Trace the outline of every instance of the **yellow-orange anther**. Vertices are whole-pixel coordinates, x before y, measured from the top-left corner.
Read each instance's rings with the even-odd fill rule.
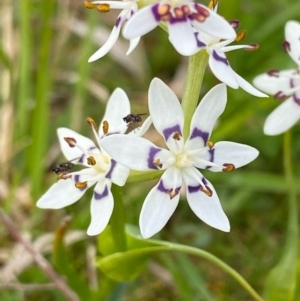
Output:
[[[92,118],[88,117],[86,120],[90,126],[94,128],[96,131],[97,129],[97,127],[95,122]]]
[[[87,164],[93,166],[96,164],[96,161],[94,157],[93,156],[89,156],[87,159]]]
[[[83,182],[77,182],[75,183],[75,187],[79,189],[83,189],[87,187],[87,181]]]
[[[223,172],[227,172],[234,171],[235,169],[235,168],[234,164],[228,163],[224,163],[223,166],[224,168],[222,170]]]
[[[208,140],[206,144],[209,149],[212,149],[214,147],[214,143],[213,142]]]
[[[236,41],[239,42],[243,40],[246,36],[246,34],[245,30],[243,30],[238,33],[237,34]]]
[[[102,128],[105,135],[108,133],[109,129],[109,125],[107,121],[105,119],[103,122]]]

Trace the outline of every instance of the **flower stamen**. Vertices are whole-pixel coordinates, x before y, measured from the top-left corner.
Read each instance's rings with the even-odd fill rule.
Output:
[[[174,139],[178,141],[182,140],[181,139],[181,136],[179,132],[177,130],[177,133],[176,131],[172,137]]]
[[[87,159],[87,164],[92,166],[96,165],[96,161],[94,157],[93,156],[89,156]]]
[[[109,130],[109,125],[107,121],[105,119],[103,122],[102,128],[105,135],[107,135],[107,134]]]
[[[163,164],[162,166],[162,163],[161,163],[159,158],[158,158],[154,160],[153,161],[153,165],[154,165],[159,168],[162,168]]]
[[[97,131],[97,127],[95,122],[92,118],[88,117],[87,118],[86,120],[90,126]]]
[[[206,144],[206,146],[210,149],[212,149],[214,147],[214,143],[213,142],[208,140]]]
[[[177,195],[179,194],[180,188],[175,188],[177,189],[169,189],[167,192],[168,196],[169,194],[170,199],[172,199]]]
[[[205,188],[202,186],[200,186],[199,190],[204,193],[208,196],[211,197],[213,194],[212,190],[207,186],[205,186]]]
[[[230,172],[235,170],[235,165],[231,163],[224,163],[223,166],[224,168],[221,170],[224,172]]]
[[[237,35],[236,40],[238,42],[243,41],[246,36],[246,31],[245,30],[241,30]]]
[[[106,3],[99,4],[95,4],[93,3],[88,1],[84,1],[84,6],[88,9],[97,9],[99,12],[104,13],[109,12],[110,10],[110,5]]]
[[[77,142],[73,137],[64,137],[64,140],[68,143],[69,147],[73,148],[74,147],[76,146]]]
[[[85,189],[87,186],[87,181],[83,181],[85,182],[77,182],[75,183],[75,187],[79,189]]]

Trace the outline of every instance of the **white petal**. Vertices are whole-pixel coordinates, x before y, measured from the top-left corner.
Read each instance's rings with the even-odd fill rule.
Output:
[[[271,136],[276,135],[283,133],[289,129],[299,120],[300,116],[300,106],[294,101],[293,97],[286,100],[273,111],[267,118],[264,125],[264,133]]]
[[[214,171],[220,171],[224,168],[223,164],[233,164],[236,169],[247,164],[254,160],[259,154],[258,150],[250,146],[243,144],[236,143],[223,141],[224,142],[219,142],[215,144],[213,148],[209,151],[211,154],[211,161],[214,163],[219,165],[219,167],[215,166],[208,169]]]
[[[168,150],[160,148],[156,146],[148,140],[141,137],[138,137],[126,135],[120,135],[116,134],[103,138],[101,142],[104,149],[115,161],[134,170],[145,171],[158,168],[154,166],[153,161],[158,158],[162,161],[167,161],[171,154]]]
[[[130,171],[130,169],[118,163],[112,159],[111,162],[111,167],[105,177],[108,179],[112,180],[111,181],[119,186],[123,186],[125,183],[129,175]]]
[[[66,137],[74,138],[76,141],[78,145],[79,145],[86,150],[96,149],[94,150],[97,151],[97,148],[92,140],[88,138],[83,136],[72,130],[67,128],[57,128],[57,133],[61,149],[63,153],[67,160],[73,160],[78,158],[79,159],[82,157],[83,153],[78,147],[70,147],[69,144],[63,139]],[[82,162],[80,163],[84,163],[86,162]]]
[[[238,74],[234,72],[236,79],[240,87],[250,94],[251,94],[258,97],[267,97],[269,96],[265,94],[256,89],[248,82],[239,75]]]
[[[132,39],[137,38],[149,32],[155,28],[158,24],[152,12],[152,5],[143,8],[133,15],[128,21],[125,25],[123,32],[123,36],[127,39]]]
[[[212,53],[210,54],[209,61],[209,65],[214,75],[222,82],[223,82],[233,89],[237,89],[239,86],[235,76],[235,72],[232,69],[224,53],[216,51],[217,50],[212,50]]]
[[[275,95],[280,92],[283,92],[285,95],[285,91],[287,91],[291,89],[290,80],[291,77],[295,77],[296,73],[297,75],[297,70],[287,70],[278,72],[278,76],[272,76],[266,73],[258,76],[254,78],[253,82],[256,87],[261,90],[268,94]]]
[[[120,88],[116,88],[110,97],[107,104],[105,113],[99,128],[99,135],[101,139],[104,135],[103,128],[103,121],[107,121],[109,126],[107,134],[125,133],[127,129],[127,123],[122,119],[130,113],[130,103],[128,98],[125,92]]]
[[[298,66],[300,66],[300,23],[296,21],[289,21],[286,23],[285,30],[285,35],[286,41],[290,44],[287,48],[288,52],[293,60],[297,63]]]
[[[161,230],[165,225],[171,216],[174,212],[178,204],[180,195],[178,190],[178,194],[171,199],[166,190],[173,189],[174,185],[174,181],[172,173],[173,170],[168,170],[164,173],[159,182],[149,193],[146,198],[142,208],[139,221],[141,233],[144,238],[148,238],[152,236]],[[180,189],[182,184],[182,180],[181,175],[177,180],[175,187]]]
[[[126,55],[129,55],[137,46],[140,40],[140,37],[136,37],[138,38],[130,39],[130,45],[128,51],[127,50]]]
[[[193,178],[189,173],[183,173],[184,181],[187,187],[187,199],[190,206],[194,213],[203,221],[209,225],[215,228],[225,232],[230,232],[230,225],[228,219],[223,210],[220,203],[219,198],[214,188],[210,182],[202,177],[201,173],[197,169],[197,171],[202,178],[202,180],[210,189],[212,193],[210,197],[203,192],[199,190],[200,187],[195,178]]]
[[[236,35],[236,33],[230,24],[222,17],[216,13],[210,10],[205,6],[198,3],[197,4],[196,5],[200,7],[209,11],[209,15],[205,20],[204,22],[193,21],[192,23],[194,27],[198,30],[217,38],[226,39],[235,39]]]
[[[108,223],[112,213],[114,205],[113,197],[110,190],[110,183],[103,184],[105,183],[98,183],[95,188],[93,197],[91,203],[91,222],[86,233],[91,236],[99,234],[105,229]]]
[[[205,146],[207,141],[210,136],[217,118],[222,114],[225,108],[227,101],[227,93],[225,84],[219,84],[210,90],[204,97],[198,106],[193,116],[190,127],[190,134],[189,138],[186,143],[185,148],[188,150],[194,149],[198,149]]]
[[[86,189],[79,189],[75,187],[75,183],[71,178],[66,180],[60,180],[51,186],[47,192],[39,199],[37,203],[37,207],[47,209],[59,209],[65,207],[74,203],[81,198],[84,193],[85,193]]]
[[[121,25],[117,26],[114,26],[112,31],[108,39],[104,45],[91,56],[88,60],[89,63],[97,60],[104,56],[109,52],[116,42],[119,36],[120,32]]]
[[[174,47],[178,52],[180,54],[184,56],[189,56],[194,54],[199,51],[196,38],[194,32],[194,30],[191,25],[187,18],[184,23],[183,21],[172,23],[168,23],[169,37],[170,42],[172,43]]]
[[[164,82],[157,78],[154,78],[150,84],[149,93],[149,110],[152,117],[153,123],[156,129],[164,138],[169,148],[169,149],[173,150],[177,147],[182,147],[184,142],[182,138],[180,141],[174,139],[173,136],[177,131],[182,137],[183,133],[182,132],[184,120],[183,113],[179,100],[175,94]]]

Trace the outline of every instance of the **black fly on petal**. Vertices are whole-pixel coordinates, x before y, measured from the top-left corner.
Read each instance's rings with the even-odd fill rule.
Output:
[[[141,116],[146,115],[148,114],[144,113],[142,114],[128,114],[127,116],[123,117],[123,121],[127,123],[128,128],[129,129],[125,132],[128,133],[134,130],[140,126],[140,124],[142,121],[143,120]]]

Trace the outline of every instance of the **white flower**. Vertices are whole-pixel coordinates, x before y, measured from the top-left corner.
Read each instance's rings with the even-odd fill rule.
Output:
[[[79,200],[89,187],[95,185],[93,197],[91,203],[91,222],[87,232],[88,235],[96,235],[103,231],[108,223],[114,206],[112,194],[110,190],[112,183],[122,186],[124,185],[129,174],[129,168],[119,164],[114,160],[102,149],[100,140],[107,135],[110,135],[118,133],[123,134],[127,129],[127,125],[122,118],[130,113],[130,104],[126,94],[122,89],[117,88],[113,93],[109,99],[104,117],[97,133],[95,122],[90,118],[87,119],[93,130],[98,146],[92,140],[81,135],[68,128],[59,128],[57,132],[62,152],[68,161],[74,164],[79,164],[87,167],[78,171],[70,172],[68,171],[59,173],[59,180],[54,184],[50,188],[37,202],[37,206],[41,208],[58,209],[65,207],[74,203]],[[147,130],[152,120],[148,118],[140,129],[136,129],[132,135],[141,135]]]
[[[149,91],[149,109],[155,128],[163,137],[169,150],[158,147],[146,139],[139,137],[125,137],[121,135],[113,135],[102,139],[102,146],[117,162],[134,170],[142,171],[151,170],[165,170],[158,184],[150,191],[143,205],[140,217],[140,223],[141,233],[144,238],[150,237],[162,229],[173,213],[179,201],[181,187],[184,183],[187,189],[187,200],[191,208],[198,217],[211,226],[224,231],[229,231],[230,227],[228,219],[222,209],[218,196],[211,183],[202,175],[198,169],[207,169],[214,172],[229,171],[242,166],[254,160],[258,155],[258,151],[250,146],[231,142],[220,142],[213,144],[209,139],[215,122],[225,108],[227,100],[225,84],[219,84],[206,94],[194,113],[190,127],[190,135],[185,142],[182,136],[184,121],[183,112],[175,93],[157,78],[152,81]],[[117,145],[122,145],[122,152],[117,150]]]
[[[272,70],[267,73],[257,76],[254,80],[254,85],[263,91],[274,96],[277,99],[283,100],[286,99],[283,103],[278,106],[267,118],[264,125],[264,133],[268,135],[278,135],[290,129],[300,118],[300,23],[296,21],[287,21],[285,28],[285,41],[284,45],[286,50],[297,65],[296,69],[280,71],[276,70]]]
[[[232,27],[227,21],[207,7],[198,3],[187,0],[158,0],[155,4],[144,7],[134,14],[126,24],[124,28],[123,34],[125,38],[130,39],[138,38],[156,28],[161,21],[167,23],[169,36],[169,40],[180,54],[187,56],[194,54],[199,50],[198,46],[198,42],[195,36],[195,31],[200,30],[210,35],[225,39],[230,39],[235,38],[236,34]]]
[[[211,70],[216,77],[222,82],[234,89],[238,89],[240,87],[249,93],[255,96],[260,97],[267,97],[267,95],[261,92],[256,89],[249,83],[240,76],[232,69],[228,60],[225,54],[227,52],[238,49],[244,49],[249,51],[257,49],[257,45],[241,45],[227,46],[236,40],[241,40],[244,36],[244,31],[242,31],[240,35],[238,35],[236,39],[235,37],[223,40],[219,38],[205,33],[200,30],[196,35],[200,49],[204,47],[209,55],[209,65]],[[236,19],[232,24],[233,28],[236,29],[239,27],[239,23]],[[217,5],[213,7],[213,11],[217,13]]]
[[[107,54],[116,42],[119,36],[121,28],[126,21],[138,10],[137,1],[138,0],[107,1],[95,1],[91,2],[85,1],[86,8],[97,8],[101,12],[107,12],[111,9],[122,9],[121,13],[119,14],[115,25],[108,39],[104,45],[89,58],[88,62],[92,62],[102,57]],[[139,42],[140,36],[136,38],[130,39],[130,45],[128,50],[126,54],[130,54],[135,48]]]

